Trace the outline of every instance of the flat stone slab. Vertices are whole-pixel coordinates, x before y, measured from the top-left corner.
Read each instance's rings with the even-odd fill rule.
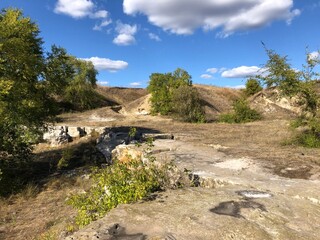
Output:
[[[252,239],[270,239],[317,240],[320,233],[320,211],[319,206],[313,205],[305,199],[290,198],[280,194],[276,194],[270,198],[252,199],[246,199],[237,194],[238,188],[231,186],[216,189],[194,188],[167,191],[159,194],[155,200],[129,205],[122,205],[113,210],[105,217],[91,224],[67,239],[148,239],[179,239],[184,240],[241,239],[245,240]],[[117,227],[119,231],[115,231]]]
[[[305,240],[318,240],[320,235],[320,180],[290,179],[277,176],[261,166],[254,159],[229,157],[212,146],[190,144],[185,142],[175,140],[161,139],[154,142],[154,150],[158,159],[169,160],[173,158],[180,169],[186,168],[199,175],[203,182],[205,179],[209,183],[205,187],[170,190],[156,194],[154,200],[128,205],[121,205],[111,211],[103,218],[88,226],[66,239],[136,239],[153,240],[157,239],[172,240],[197,240],[228,239],[246,240],[250,239]]]

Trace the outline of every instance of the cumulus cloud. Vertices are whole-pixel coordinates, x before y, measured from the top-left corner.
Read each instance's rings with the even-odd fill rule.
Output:
[[[237,31],[244,31],[265,26],[277,20],[283,20],[290,23],[294,17],[300,14],[300,10],[293,8],[293,0],[230,0],[177,0],[171,1],[167,0],[161,1],[139,0],[124,0],[123,4],[124,12],[130,15],[134,15],[138,13],[146,15],[150,23],[176,34],[192,34],[196,28],[202,27],[205,30],[213,30],[218,28],[222,28],[220,35],[225,37]]]
[[[124,61],[118,60],[113,60],[106,58],[93,57],[89,58],[82,58],[82,60],[89,61],[91,61],[97,70],[107,70],[111,72],[115,72],[126,68],[128,67],[128,63]]]
[[[242,66],[228,70],[223,71],[221,75],[222,77],[229,78],[244,78],[252,76],[255,76],[262,73],[263,69],[259,67],[255,66]]]
[[[212,74],[214,74],[218,72],[218,69],[216,68],[210,68],[205,71],[208,72]]]
[[[105,18],[108,16],[108,12],[105,10],[101,10],[95,11],[96,7],[94,3],[90,0],[58,0],[55,7],[54,12],[58,14],[62,14],[70,16],[74,18],[82,18],[86,17],[95,18]]]
[[[158,42],[161,41],[160,37],[157,35],[153,33],[149,33],[149,38],[153,40],[158,41]]]
[[[137,26],[135,25],[123,24],[122,22],[118,21],[117,24],[116,29],[115,29],[118,34],[116,38],[114,38],[113,43],[117,44],[115,45],[120,45],[125,46],[133,44],[136,42],[134,35],[136,34],[137,30]]]
[[[208,79],[212,78],[212,75],[208,74],[202,74],[200,77],[204,79]]]

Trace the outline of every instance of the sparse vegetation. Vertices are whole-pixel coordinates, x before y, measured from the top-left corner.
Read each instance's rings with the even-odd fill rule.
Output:
[[[248,103],[245,99],[238,99],[240,100],[236,100],[233,104],[233,111],[235,112],[225,114],[221,114],[219,117],[219,121],[229,123],[244,123],[259,120],[262,118],[260,113],[253,109],[251,109]]]
[[[117,162],[111,166],[97,171],[92,177],[94,183],[90,190],[86,193],[71,196],[68,201],[68,203],[78,209],[78,214],[76,218],[76,222],[81,228],[92,221],[100,218],[113,208],[122,203],[133,203],[146,197],[153,192],[164,188],[169,180],[166,172],[173,167],[171,163],[159,167],[159,164],[155,164],[154,162],[147,163],[143,163],[141,159],[130,159],[132,160],[126,163]]]

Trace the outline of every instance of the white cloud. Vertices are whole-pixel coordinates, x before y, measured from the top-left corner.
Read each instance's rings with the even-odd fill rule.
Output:
[[[112,20],[110,19],[105,19],[107,20],[102,20],[100,24],[96,24],[93,28],[93,30],[101,31],[103,27],[105,27],[112,23]]]
[[[320,61],[320,52],[319,51],[316,51],[312,52],[308,54],[308,58],[312,60],[316,60],[319,59]]]
[[[107,10],[97,10],[97,7],[92,0],[59,0],[58,1],[55,6],[54,12],[58,14],[63,14],[71,17],[77,19],[88,17],[94,19],[103,19],[101,23],[99,25],[95,24],[94,30],[100,30],[103,28],[102,27],[106,26],[111,23],[111,20],[107,18],[109,14]]]
[[[104,10],[100,10],[98,11],[90,14],[91,19],[92,18],[107,18],[108,16],[108,11]]]
[[[97,70],[107,70],[111,72],[115,72],[126,68],[128,67],[128,63],[124,61],[118,60],[111,60],[107,58],[92,57],[90,58],[82,58],[82,60],[89,61],[91,61]]]
[[[218,72],[218,69],[216,68],[210,68],[205,71],[208,72],[212,74],[214,74]]]
[[[262,73],[262,69],[260,67],[254,66],[243,66],[235,68],[228,70],[226,70],[222,72],[221,76],[227,78],[244,78],[252,76],[255,76]]]
[[[55,7],[54,12],[58,14],[63,14],[68,15],[74,18],[82,18],[87,16],[91,14],[93,10],[95,4],[91,1],[83,0],[58,0],[58,1]]]
[[[125,46],[133,44],[136,42],[134,35],[136,34],[137,30],[137,26],[135,25],[124,24],[119,21],[117,23],[116,29],[115,29],[118,34],[116,38],[114,38],[113,43],[117,44],[115,45],[120,45]]]
[[[170,0],[157,1],[143,0],[124,0],[123,4],[124,12],[130,15],[134,15],[138,13],[146,15],[150,23],[176,34],[192,34],[196,28],[202,27],[205,30],[223,29],[220,35],[225,37],[237,31],[244,31],[265,26],[277,20],[283,20],[290,23],[294,17],[300,14],[300,10],[293,8],[293,0],[206,0]]]
[[[140,82],[133,82],[129,84],[131,85],[129,86],[137,87],[142,85],[142,83]]]
[[[153,33],[149,33],[149,38],[153,40],[158,41],[158,42],[161,41],[160,37],[157,35]]]
[[[208,74],[202,74],[200,77],[204,79],[208,79],[212,78],[212,75]]]

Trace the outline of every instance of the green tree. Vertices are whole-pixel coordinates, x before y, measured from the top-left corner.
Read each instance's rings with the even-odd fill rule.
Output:
[[[150,76],[150,80],[147,89],[152,95],[150,100],[152,107],[152,113],[159,113],[163,115],[167,115],[172,112],[173,107],[172,102],[173,94],[174,90],[182,86],[192,86],[192,82],[191,77],[188,72],[182,69],[178,68],[172,73],[160,74],[162,73],[154,73]]]
[[[246,83],[246,87],[244,91],[247,96],[251,96],[259,92],[263,89],[260,84],[258,80],[254,78],[249,78]]]
[[[64,99],[74,105],[78,109],[82,110],[89,109],[94,107],[94,101],[95,93],[94,88],[96,85],[96,77],[97,73],[92,62],[88,62],[83,60],[76,59],[75,57],[70,57],[71,64],[75,73],[71,82],[69,82],[64,91]]]
[[[298,72],[291,68],[290,63],[289,65],[287,56],[282,56],[278,54],[273,50],[268,49],[264,46],[267,54],[269,58],[267,62],[263,67],[268,70],[263,74],[256,77],[262,80],[265,85],[269,88],[273,86],[278,86],[284,95],[291,96],[296,94],[299,90],[300,83],[299,78],[299,72]]]
[[[82,110],[89,109],[94,107],[95,93],[94,89],[96,85],[96,78],[97,72],[92,63],[77,58],[68,54],[64,48],[53,45],[51,52],[47,54],[46,62],[45,79],[46,86],[52,95],[57,96],[64,101],[71,103],[75,109]]]
[[[30,18],[23,17],[22,11],[14,9],[6,9],[1,11],[0,16],[0,84],[1,88],[0,93],[0,128],[1,132],[0,139],[0,152],[6,152],[9,156],[16,157],[21,156],[25,157],[25,154],[30,152],[29,148],[36,135],[36,130],[50,116],[49,100],[44,87],[40,80],[44,69],[44,63],[42,47],[42,40],[39,36],[39,30],[37,25],[32,22]]]
[[[172,101],[173,105],[173,114],[183,121],[188,122],[196,122],[201,123],[205,121],[205,114],[204,110],[199,94],[197,90],[191,86],[181,86],[179,87],[173,91],[173,97]]]
[[[51,48],[51,52],[47,53],[46,62],[45,77],[44,77],[47,85],[47,89],[51,92],[49,93],[60,96],[63,96],[64,90],[66,87],[72,80],[75,73],[70,57],[67,52],[64,48],[53,45]]]

